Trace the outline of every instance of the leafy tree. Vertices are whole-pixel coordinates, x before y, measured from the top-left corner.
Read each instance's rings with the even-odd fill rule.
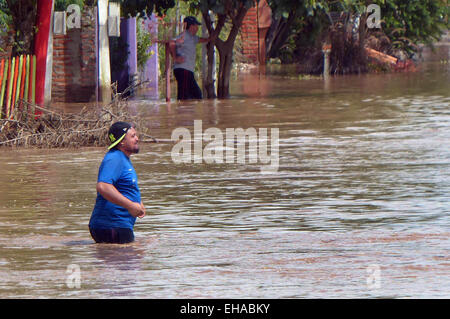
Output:
[[[212,40],[207,45],[208,66],[207,71],[207,78],[204,79],[207,98],[225,98],[229,97],[229,86],[233,55],[233,50],[236,38],[248,9],[255,5],[254,0],[189,0],[192,9],[201,11],[207,29]],[[214,80],[212,76],[214,66],[213,51],[214,45],[218,49],[219,57],[218,83],[217,88],[217,96],[214,90]],[[231,24],[227,35],[224,27],[226,23]],[[213,24],[209,11],[213,11],[215,23]]]
[[[382,24],[384,33],[390,38],[394,49],[404,49],[409,55],[417,51],[417,45],[422,43],[428,45],[440,39],[444,30],[449,29],[448,20],[449,6],[447,0],[378,0],[373,2],[380,5],[382,12]]]
[[[163,14],[166,10],[175,6],[175,0],[110,0],[110,2],[117,2],[121,4],[121,9],[123,17],[130,16],[134,17],[138,16],[142,17],[149,16],[154,12],[158,13],[159,15]],[[55,0],[55,7],[66,8],[70,4],[77,4],[81,7],[85,4],[90,6],[94,6],[97,4],[97,0]]]
[[[7,12],[8,12],[8,8],[6,4],[5,0],[0,0],[0,39],[1,43],[0,52],[4,52],[5,51],[5,47],[8,45],[9,39],[7,39],[9,30],[10,30],[10,27],[12,20],[10,16]]]
[[[54,5],[55,12],[56,11],[62,11],[66,10],[69,5],[72,4],[76,4],[82,8],[84,7],[85,1],[83,0],[55,0]]]
[[[142,22],[142,18],[137,19],[137,28],[136,32],[137,42],[137,56],[138,70],[142,70],[149,59],[155,52],[148,52],[153,43],[151,34],[145,31]]]
[[[142,17],[149,16],[154,12],[158,14],[158,15],[162,15],[166,10],[175,6],[175,0],[116,0],[115,2],[121,2],[121,8],[123,16],[130,16],[134,17],[138,16]]]
[[[344,0],[340,1],[328,0],[306,0],[300,1],[278,0],[268,0],[273,11],[274,21],[267,38],[268,57],[280,57],[280,54],[289,53],[297,59],[308,59],[315,72],[321,72],[322,61],[321,56],[321,47],[324,42],[332,43],[331,62],[331,71],[336,73],[359,72],[366,72],[368,62],[364,49],[368,42],[374,40],[383,42],[383,51],[390,54],[396,54],[400,50],[410,55],[417,51],[419,43],[429,44],[438,39],[444,29],[448,29],[448,16],[448,9],[446,0]],[[381,10],[381,28],[369,28],[366,22],[370,13],[366,11],[368,4],[377,4]],[[344,13],[344,19],[336,23],[332,17],[333,13]]]
[[[34,51],[34,39],[37,29],[35,26],[37,10],[37,0],[0,0],[0,18],[3,30],[10,29],[14,30],[14,37],[12,45],[12,55],[14,56],[24,54],[32,54]],[[65,9],[69,4],[75,3],[82,6],[84,1],[82,0],[55,0],[55,8],[61,8]]]
[[[267,1],[273,12],[273,22],[267,35],[266,40],[267,43],[266,48],[268,57],[277,57],[281,49],[289,38],[294,32],[298,34],[298,26],[302,27],[314,20],[316,21],[322,16],[327,13],[329,9],[327,1],[303,0],[296,1],[286,0],[269,0]],[[315,27],[322,28],[323,23],[327,24],[327,20],[322,19],[322,20],[319,24],[315,23]]]

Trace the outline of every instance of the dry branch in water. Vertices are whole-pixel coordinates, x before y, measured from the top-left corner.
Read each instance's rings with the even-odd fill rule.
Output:
[[[127,101],[117,94],[111,103],[98,109],[94,107],[84,107],[79,113],[67,114],[60,112],[51,111],[28,103],[24,101],[19,101],[20,107],[16,107],[12,115],[11,119],[0,119],[0,146],[36,147],[41,148],[74,148],[88,146],[106,146],[110,143],[107,138],[107,133],[111,125],[117,121],[125,121],[134,123],[139,131],[141,136],[150,138],[154,143],[156,140],[146,134],[147,128],[141,119],[136,115],[131,115],[128,109]],[[35,110],[40,110],[41,115],[35,116]]]

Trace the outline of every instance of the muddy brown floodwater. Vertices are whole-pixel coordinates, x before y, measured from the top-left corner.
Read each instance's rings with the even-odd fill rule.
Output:
[[[135,224],[136,242],[126,246],[93,244],[87,226],[95,198],[95,186],[98,167],[106,150],[97,148],[70,150],[0,150],[0,298],[361,298],[450,298],[450,64],[432,62],[418,72],[335,77],[328,79],[300,79],[275,71],[267,75],[248,74],[236,77],[232,84],[232,98],[225,100],[208,100],[185,103],[137,100],[130,105],[147,118],[153,137],[169,140],[174,129],[184,127],[193,133],[195,120],[201,120],[203,130],[213,127],[225,132],[226,128],[279,129],[279,164],[276,172],[264,175],[260,169],[261,163],[195,163],[195,155],[191,163],[175,164],[171,156],[172,143],[142,144],[140,153],[132,157],[138,176],[147,216]]]

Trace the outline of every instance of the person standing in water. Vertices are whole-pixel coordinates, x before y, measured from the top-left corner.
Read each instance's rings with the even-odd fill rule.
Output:
[[[111,143],[99,169],[96,190],[97,188],[97,195],[96,202],[89,223],[90,234],[96,243],[116,243],[120,244],[129,243],[134,241],[134,234],[133,229],[137,217],[142,218],[145,216],[145,208],[142,202],[136,172],[130,160],[130,155],[139,153],[139,139],[136,130],[130,123],[124,122],[116,122],[109,129],[108,136]]]
[[[180,34],[174,39],[169,42],[169,47],[170,53],[174,61],[174,74],[177,81],[178,92],[177,97],[178,100],[198,99],[202,99],[202,92],[197,83],[194,76],[195,63],[196,59],[196,44],[209,42],[211,38],[201,38],[196,35],[200,24],[196,18],[192,16],[188,16],[184,19],[185,27],[185,31]]]

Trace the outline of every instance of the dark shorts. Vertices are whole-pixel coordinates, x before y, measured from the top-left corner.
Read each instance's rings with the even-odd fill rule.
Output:
[[[134,234],[132,229],[126,228],[103,229],[99,229],[89,228],[92,237],[96,243],[112,243],[121,244],[130,243],[134,241]]]
[[[176,68],[178,69],[174,69],[174,74],[177,81],[178,91],[177,96],[178,100],[197,99],[202,99],[202,93],[194,77],[194,73],[188,70],[180,68]]]

